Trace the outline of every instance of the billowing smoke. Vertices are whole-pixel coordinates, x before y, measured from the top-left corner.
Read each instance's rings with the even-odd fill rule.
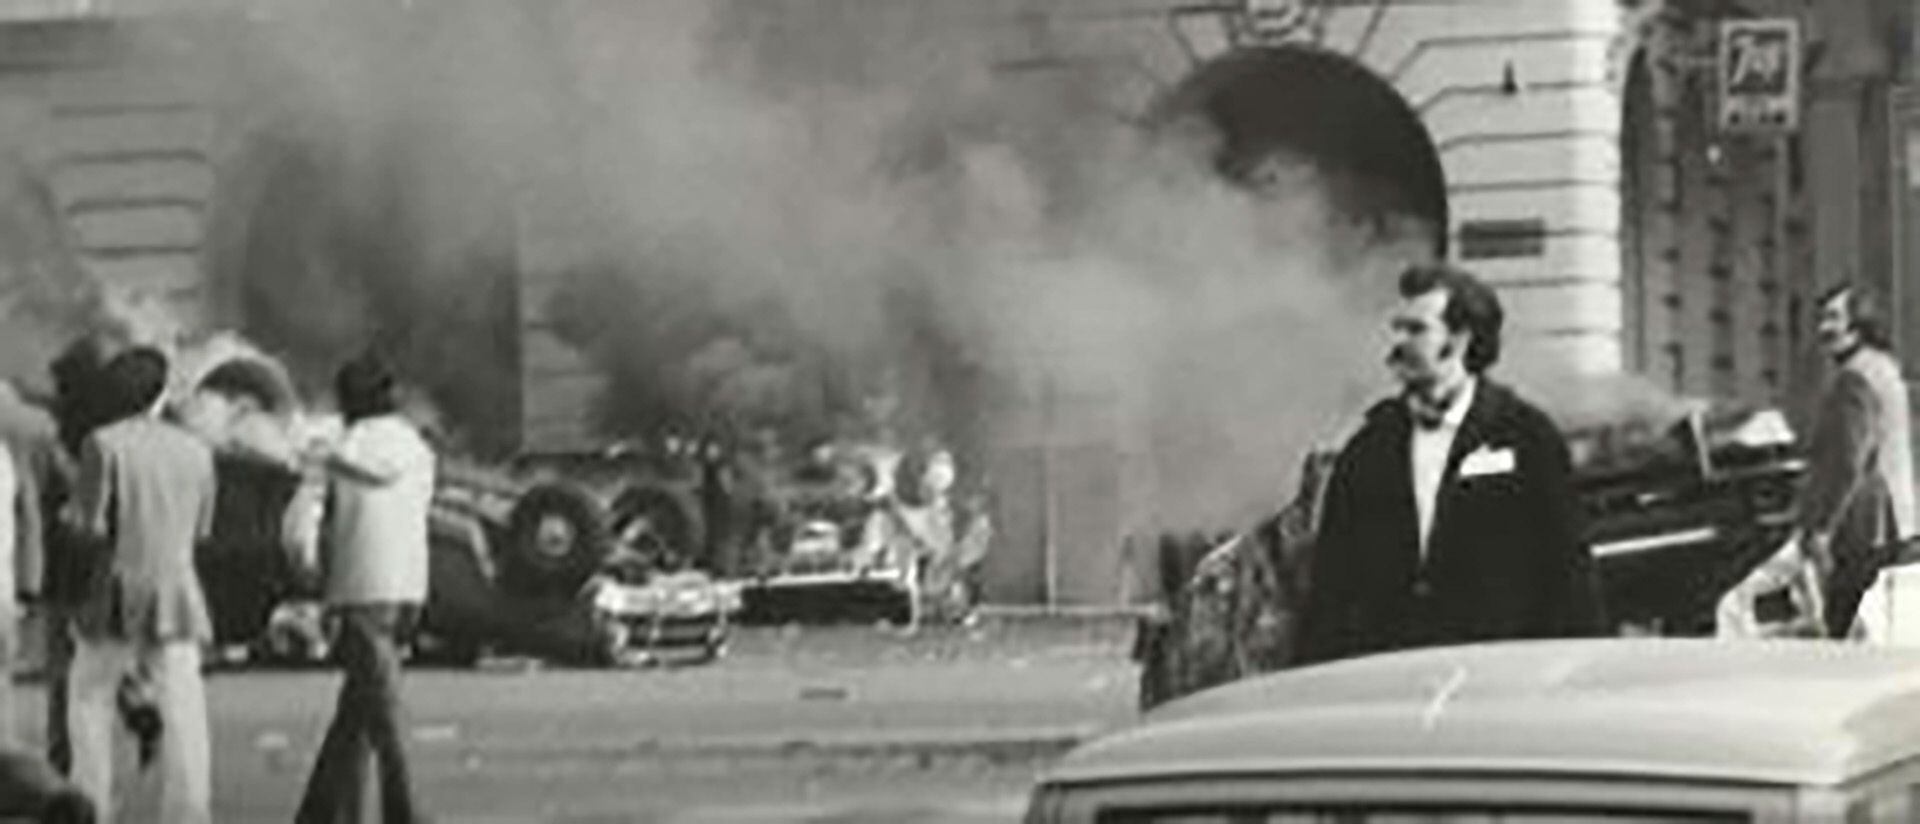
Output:
[[[1625,373],[1602,375],[1566,373],[1539,369],[1513,377],[1519,388],[1536,400],[1564,431],[1599,427],[1646,426],[1658,428],[1672,425],[1694,410],[1706,404],[1707,400],[1681,398],[1646,378]]]
[[[24,379],[30,390],[48,392],[46,366],[69,340],[108,319],[108,308],[99,289],[83,268],[47,178],[47,158],[40,148],[45,125],[28,106],[15,105],[10,101],[0,101],[0,375]]]
[[[309,374],[374,340],[399,353],[461,428],[500,427],[519,378],[512,329],[528,276],[558,284],[533,307],[612,378],[601,421],[608,432],[779,427],[798,437],[847,429],[884,397],[897,401],[905,429],[957,442],[976,470],[991,444],[1112,445],[1142,483],[1128,504],[1134,524],[1180,527],[1232,523],[1281,502],[1305,449],[1335,438],[1384,376],[1375,302],[1391,296],[1390,274],[1431,240],[1349,215],[1314,165],[1275,158],[1260,198],[1222,182],[1206,158],[1209,136],[1150,141],[1121,115],[1143,102],[1098,72],[1034,78],[995,73],[1007,22],[948,2],[517,2],[478,0],[463,3],[343,4],[275,28],[257,133],[242,152],[227,206],[252,230],[228,232],[249,330]]]
[[[535,398],[533,404],[591,406],[607,435],[677,430],[736,435],[766,426],[800,438],[855,429],[877,409],[896,409],[902,429],[955,444],[977,478],[995,450],[1049,447],[1119,457],[1127,519],[1136,529],[1212,527],[1241,522],[1281,502],[1307,449],[1332,443],[1381,386],[1379,322],[1395,269],[1428,253],[1431,228],[1357,214],[1353,182],[1287,153],[1268,159],[1259,196],[1223,182],[1209,154],[1219,134],[1145,133],[1134,123],[1147,103],[1136,74],[1062,68],[1023,75],[994,67],[1024,42],[1012,4],[851,0],[549,0],[341,0],[290,12],[212,57],[240,81],[237,138],[223,145],[206,253],[214,283],[235,286],[230,317],[316,390],[338,361],[373,344],[394,353],[473,448],[505,450],[517,442],[522,375],[545,369],[551,356],[517,337],[521,314],[541,315],[611,381],[604,395]],[[30,151],[0,144],[6,351],[14,374],[33,371],[72,334],[115,314],[80,271]],[[1634,380],[1595,381],[1551,374],[1521,379],[1567,426],[1679,414],[1671,398]]]

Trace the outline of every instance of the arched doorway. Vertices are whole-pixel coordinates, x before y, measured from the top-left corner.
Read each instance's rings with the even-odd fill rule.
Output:
[[[1331,322],[1312,317],[1304,326],[1342,326],[1337,337],[1318,328],[1293,335],[1256,310],[1216,327],[1205,321],[1179,326],[1126,392],[1126,431],[1107,440],[1041,438],[1039,444],[1009,447],[994,468],[1004,546],[1037,547],[1037,553],[1005,552],[989,556],[985,576],[996,600],[1095,603],[1108,599],[1115,562],[1127,565],[1124,580],[1165,591],[1185,580],[1196,557],[1172,558],[1193,542],[1159,537],[1237,530],[1283,506],[1304,458],[1329,433],[1326,418],[1348,419],[1372,391],[1378,363],[1367,336],[1377,318],[1346,312],[1341,304]],[[1297,286],[1304,306],[1335,292],[1391,297],[1393,275],[1409,261],[1443,259],[1449,251],[1450,208],[1438,147],[1418,112],[1388,80],[1348,55],[1307,44],[1241,47],[1201,63],[1150,104],[1143,120],[1152,136],[1200,148],[1206,169],[1260,199],[1289,196],[1290,187],[1303,182],[1328,208],[1331,254],[1288,254],[1290,249],[1324,242],[1279,228],[1273,267],[1233,274],[1291,286],[1233,281],[1227,291],[1261,307]],[[1050,411],[1055,400],[1043,394],[1019,402]],[[1175,281],[1195,274],[1177,267],[1164,273]],[[1342,350],[1333,358],[1324,344],[1337,338]],[[1249,225],[1296,226],[1283,218]]]
[[[1232,181],[1257,188],[1260,163],[1277,150],[1305,157],[1328,174],[1337,204],[1352,217],[1374,223],[1383,232],[1413,220],[1428,237],[1433,257],[1444,257],[1448,249],[1449,210],[1445,177],[1436,144],[1418,113],[1391,83],[1354,59],[1317,47],[1285,45],[1237,49],[1201,65],[1155,104],[1148,121],[1162,130],[1201,126],[1213,135],[1213,168]]]

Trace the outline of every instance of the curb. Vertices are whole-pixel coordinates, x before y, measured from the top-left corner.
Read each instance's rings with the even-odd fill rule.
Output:
[[[444,747],[484,757],[505,758],[620,760],[627,759],[886,759],[911,758],[924,760],[973,758],[999,761],[1054,759],[1102,732],[1101,728],[1086,726],[1003,731],[947,730],[879,731],[867,734],[830,734],[809,733],[687,738],[644,738],[629,741],[571,742],[513,740],[461,739]]]
[[[553,824],[575,821],[709,822],[787,824],[818,821],[876,821],[878,815],[894,814],[907,815],[924,814],[922,808],[911,804],[862,805],[860,798],[845,804],[806,803],[719,805],[699,805],[641,814],[626,810],[610,815],[581,814],[552,816],[541,820]],[[957,817],[967,821],[1013,822],[1021,820],[1030,803],[1023,794],[993,799],[938,804],[924,809],[946,818]],[[454,814],[436,817],[443,824],[527,824],[529,818],[524,815],[479,814],[465,815]]]

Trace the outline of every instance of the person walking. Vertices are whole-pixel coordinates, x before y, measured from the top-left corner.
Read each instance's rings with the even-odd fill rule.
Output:
[[[48,525],[58,509],[54,498],[70,486],[73,467],[59,444],[53,419],[44,411],[28,402],[14,380],[0,380],[0,444],[7,451],[14,489],[6,494],[12,505],[1,517],[11,517],[12,525],[3,533],[13,539],[11,570],[0,570],[0,575],[11,573],[11,587],[0,591],[0,597],[14,597],[15,618],[2,629],[12,634],[7,640],[16,652],[20,649],[20,620],[28,609],[34,608],[45,591]],[[0,727],[11,721],[0,717]]]
[[[323,530],[322,560],[326,598],[339,623],[335,648],[345,676],[334,715],[295,818],[297,824],[357,821],[366,780],[365,768],[370,752],[378,764],[381,818],[387,824],[409,824],[425,820],[410,777],[401,694],[401,648],[407,642],[428,591],[428,513],[435,481],[436,456],[416,427],[400,414],[395,375],[378,356],[368,355],[349,362],[337,373],[335,391],[347,427],[337,444],[316,449],[309,460],[327,474],[328,509]]]
[[[1851,633],[1862,598],[1883,567],[1896,560],[1902,543],[1918,534],[1908,395],[1900,364],[1889,351],[1890,338],[1878,299],[1859,284],[1841,284],[1821,295],[1816,330],[1821,345],[1836,367],[1823,392],[1808,449],[1809,470],[1798,508],[1798,546],[1818,576],[1823,604],[1815,604],[1829,637],[1846,637]]]
[[[67,727],[71,739],[73,780],[108,821],[113,819],[114,730],[121,716],[124,684],[131,678],[150,687],[165,732],[158,741],[162,781],[159,821],[163,824],[206,824],[211,818],[211,758],[200,648],[211,639],[210,622],[194,567],[195,548],[210,532],[216,490],[212,453],[201,440],[160,419],[169,367],[166,356],[150,348],[135,348],[116,357],[105,366],[105,384],[116,397],[143,407],[144,413],[97,429],[85,442],[72,514],[75,532],[91,539],[104,555],[90,563],[73,620],[74,652],[68,679]]]
[[[101,427],[139,411],[126,408],[105,385],[105,365],[122,349],[118,341],[102,333],[78,337],[48,365],[54,386],[54,418],[57,470],[42,489],[45,536],[36,593],[43,632],[43,675],[47,686],[45,723],[47,756],[59,773],[70,773],[72,760],[67,724],[67,683],[73,651],[72,617],[78,609],[89,561],[99,555],[87,540],[58,515],[72,502],[82,448],[87,438]]]
[[[1503,312],[1495,292],[1467,272],[1442,265],[1414,265],[1398,281],[1401,301],[1393,316],[1389,363],[1404,392],[1373,407],[1335,462],[1324,504],[1300,644],[1305,661],[1322,661],[1396,649],[1501,639],[1576,636],[1597,633],[1601,625],[1590,551],[1582,538],[1568,446],[1550,418],[1509,389],[1485,377],[1500,355]]]

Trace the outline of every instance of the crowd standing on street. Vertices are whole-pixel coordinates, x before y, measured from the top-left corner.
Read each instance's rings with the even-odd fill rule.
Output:
[[[213,443],[164,417],[170,363],[163,353],[90,336],[56,360],[53,416],[40,415],[10,384],[0,384],[0,590],[20,598],[0,598],[0,663],[10,666],[19,646],[19,603],[35,604],[48,626],[49,719],[45,759],[25,753],[13,724],[11,680],[0,678],[0,814],[79,822],[112,817],[115,738],[121,729],[135,734],[161,775],[160,822],[198,824],[212,820],[211,751],[201,656],[213,628],[194,558],[211,530],[217,491]],[[1422,646],[1600,634],[1605,626],[1574,492],[1567,444],[1545,414],[1487,373],[1499,361],[1504,313],[1495,292],[1470,273],[1446,265],[1420,264],[1401,273],[1387,361],[1402,391],[1367,411],[1360,428],[1314,480],[1313,526],[1280,520],[1262,540],[1292,546],[1311,540],[1314,562],[1300,566],[1298,630],[1279,654],[1299,664]],[[337,626],[336,650],[345,679],[294,819],[302,824],[356,821],[369,779],[377,780],[382,821],[426,821],[409,768],[401,659],[428,593],[428,521],[438,463],[433,445],[400,409],[398,377],[382,358],[371,354],[347,362],[335,376],[334,393],[346,427],[336,438],[277,456],[286,465],[324,477],[325,506],[314,570]],[[1817,330],[1835,370],[1821,397],[1794,539],[1814,583],[1815,611],[1824,634],[1872,638],[1861,605],[1888,568],[1920,560],[1907,396],[1876,298],[1859,286],[1843,284],[1822,295]],[[957,512],[950,499],[956,471],[951,453],[933,447],[899,462],[874,538],[927,585],[929,612],[965,612],[967,576],[988,538],[984,513]],[[243,411],[266,402],[239,392],[232,402]],[[1294,588],[1270,569],[1267,590]]]
[[[21,604],[32,604],[46,628],[47,729],[45,756],[25,750],[13,727],[12,680],[0,677],[0,817],[69,824],[113,819],[115,740],[124,731],[137,737],[143,767],[154,767],[160,778],[157,820],[165,824],[203,824],[212,820],[212,753],[201,658],[214,629],[195,559],[212,532],[218,486],[213,452],[239,445],[289,468],[325,477],[326,503],[315,570],[337,621],[339,661],[346,675],[339,702],[295,817],[300,822],[359,821],[367,761],[376,762],[385,822],[425,821],[408,772],[400,684],[400,656],[426,596],[428,514],[438,461],[425,436],[400,412],[398,379],[385,361],[373,354],[350,361],[336,375],[336,399],[347,426],[337,440],[298,448],[247,430],[248,411],[266,402],[237,387],[212,386],[212,428],[197,405],[179,422],[166,415],[171,364],[165,354],[105,335],[88,335],[51,363],[52,415],[41,413],[8,385],[0,384],[0,521],[0,594],[18,594],[0,599],[0,669],[13,670]]]

